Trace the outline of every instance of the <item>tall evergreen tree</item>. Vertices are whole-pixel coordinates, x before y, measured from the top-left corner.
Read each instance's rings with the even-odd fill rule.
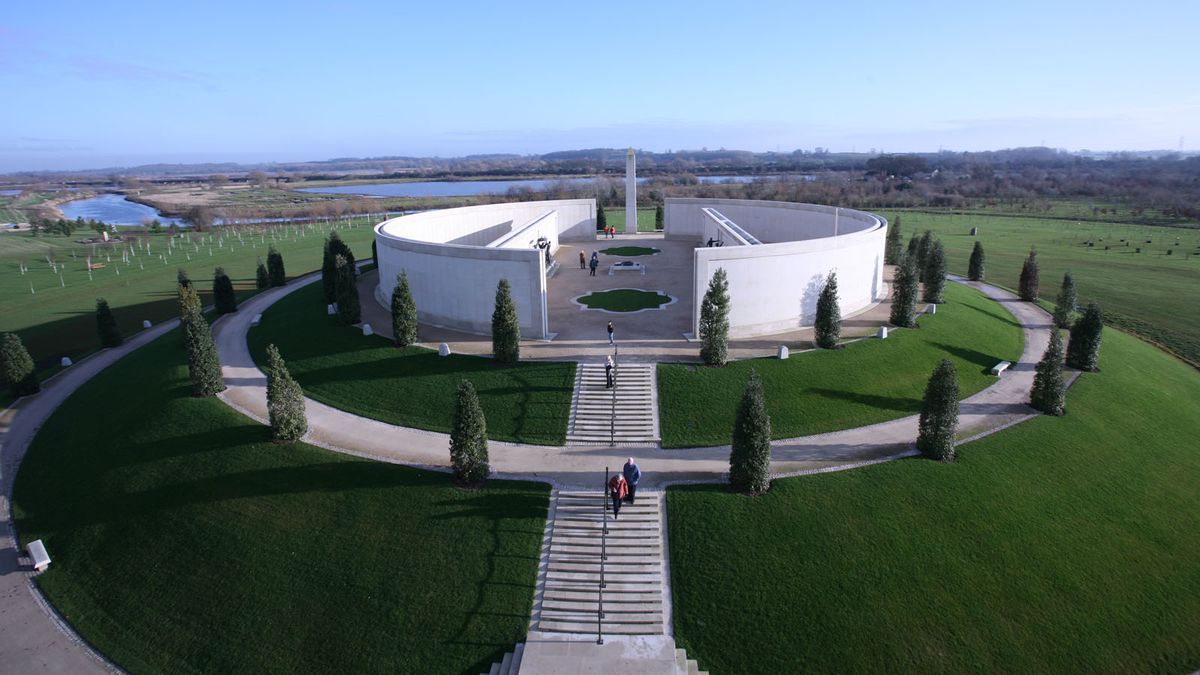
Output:
[[[267,357],[267,400],[270,426],[273,440],[277,442],[293,442],[301,439],[308,429],[303,392],[300,386],[290,374],[275,344],[269,344],[266,349]]]
[[[701,345],[700,356],[704,363],[708,365],[722,366],[727,362],[728,354],[730,300],[728,293],[728,285],[727,274],[723,268],[719,268],[714,272],[702,301],[699,324]]]
[[[914,233],[908,242],[905,253],[906,257],[911,258],[914,260],[919,260],[919,255],[921,238],[918,234]],[[897,264],[901,264],[902,261],[898,261]]]
[[[893,283],[893,290],[890,321],[893,325],[900,327],[914,327],[916,323],[916,306],[919,289],[919,274],[917,266],[917,257],[913,255],[905,255],[897,269]]]
[[[598,231],[605,231],[607,227],[607,221],[605,211],[598,198],[597,201],[597,215],[596,222]]]
[[[1103,329],[1103,317],[1100,307],[1094,302],[1090,302],[1082,316],[1077,319],[1071,329],[1066,356],[1066,365],[1084,371],[1094,371],[1098,369],[1098,361]]]
[[[771,432],[771,423],[766,407],[762,383],[757,371],[752,369],[735,417],[730,456],[730,481],[735,490],[761,495],[770,488]]]
[[[268,248],[267,262],[268,274],[271,286],[276,287],[286,285],[286,275],[283,258],[281,253],[277,251],[273,245]]]
[[[1044,414],[1058,416],[1064,414],[1065,388],[1062,369],[1064,355],[1063,350],[1062,336],[1059,329],[1053,328],[1050,333],[1050,342],[1041,360],[1036,366],[1034,382],[1031,391],[1030,405]]]
[[[665,219],[664,210],[662,204],[656,204],[655,211],[655,230],[664,230],[664,217]]]
[[[417,309],[409,288],[406,272],[402,271],[397,275],[396,281],[391,298],[391,309],[392,323],[395,345],[401,348],[407,347],[417,342],[418,337],[417,332],[418,327],[417,314]]]
[[[182,287],[186,287],[191,285],[191,281],[187,272],[184,268],[177,268],[177,286]]]
[[[947,359],[943,359],[936,368],[927,384],[919,418],[919,434],[916,443],[918,450],[928,457],[942,461],[952,461],[955,455],[954,442],[958,424],[959,404],[958,400],[959,388],[954,365]]]
[[[190,283],[177,285],[177,295],[180,308],[181,332],[183,336],[185,349],[187,346],[189,339],[190,324],[188,319],[192,312],[202,313],[201,301],[197,291]]]
[[[1030,252],[1023,265],[1019,280],[1019,296],[1021,300],[1033,302],[1037,300],[1039,296],[1039,267],[1036,258],[1036,250],[1031,248]]]
[[[225,314],[237,311],[237,303],[233,285],[230,279],[221,266],[214,269],[213,292],[215,309],[218,314]]]
[[[1055,325],[1061,328],[1068,328],[1072,326],[1077,298],[1076,288],[1072,273],[1068,270],[1064,275],[1060,291],[1057,297],[1054,315]]]
[[[182,320],[184,327],[185,344],[187,349],[189,374],[193,395],[201,397],[214,395],[225,389],[219,361],[209,325],[199,306],[199,301],[186,297],[195,295],[195,288],[187,288],[181,294],[181,301],[186,313]]]
[[[375,239],[372,239],[372,262],[376,270],[379,266],[378,260],[378,256],[377,243]]]
[[[520,329],[518,313],[511,296],[510,284],[507,279],[500,279],[495,296],[495,304],[492,320],[492,330],[493,356],[498,362],[511,364],[519,362],[520,352]]]
[[[976,240],[969,260],[968,273],[968,278],[973,281],[982,281],[985,277],[985,256],[983,247],[981,242]]]
[[[903,242],[900,224],[901,220],[899,215],[889,225],[886,241],[885,250],[885,263],[890,264],[897,264],[903,254]]]
[[[490,473],[485,417],[478,400],[475,388],[469,380],[463,380],[457,390],[450,437],[450,447],[451,465],[456,479],[463,483],[476,484],[483,482]]]
[[[335,265],[336,269],[335,282],[337,310],[337,317],[340,323],[347,325],[352,325],[361,321],[361,309],[352,263],[340,254],[335,256]]]
[[[924,276],[928,258],[933,246],[934,238],[933,234],[931,230],[925,230],[920,239],[917,253],[918,257],[917,262],[918,272],[920,276],[920,281],[925,282]]]
[[[100,297],[96,302],[96,318],[98,335],[102,346],[108,348],[119,346],[124,341],[120,333],[114,316],[106,300]]]
[[[263,290],[271,286],[271,282],[268,270],[261,257],[257,261],[256,276],[256,289]]]
[[[836,272],[831,271],[826,278],[826,282],[819,296],[817,303],[814,329],[816,346],[825,349],[832,349],[838,347],[841,330],[841,320]]]
[[[331,230],[324,244],[322,271],[322,281],[325,298],[327,304],[337,303],[337,269],[336,259],[339,254],[350,263],[350,273],[355,274],[355,258],[348,245],[341,239],[336,230]]]
[[[926,260],[925,273],[925,281],[923,298],[924,302],[939,304],[945,302],[944,295],[946,268],[945,254],[943,244],[936,238],[932,244]]]
[[[14,398],[40,392],[40,383],[35,374],[34,362],[19,336],[15,333],[8,332],[0,335],[0,386],[8,388]]]

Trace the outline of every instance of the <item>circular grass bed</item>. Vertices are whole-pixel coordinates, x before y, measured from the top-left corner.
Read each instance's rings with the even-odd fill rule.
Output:
[[[594,292],[577,298],[576,302],[590,309],[597,309],[614,312],[635,312],[650,309],[656,309],[670,303],[674,300],[669,296],[656,291],[646,291],[638,289],[613,289],[613,290]]]
[[[269,428],[245,417],[215,398],[191,397],[186,355],[177,329],[102,371],[70,396],[39,431],[15,479],[13,509],[22,544],[42,538],[55,561],[35,582],[81,637],[124,670],[132,673],[337,672],[481,673],[526,636],[550,488],[536,483],[489,481],[480,491],[454,488],[449,475],[349,457],[304,443],[272,444]]]
[[[606,255],[624,257],[631,257],[655,255],[661,252],[658,248],[635,246],[620,246],[601,249],[600,252]]]

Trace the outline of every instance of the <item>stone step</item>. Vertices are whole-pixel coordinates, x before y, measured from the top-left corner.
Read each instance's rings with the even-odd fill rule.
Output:
[[[625,540],[619,546],[609,542],[603,547],[599,541],[584,543],[569,543],[551,542],[550,553],[554,556],[598,556],[605,550],[610,559],[616,558],[643,557],[657,559],[661,559],[661,546],[656,543],[649,543],[641,544]]]
[[[604,609],[606,613],[652,612],[662,614],[662,603],[646,601],[637,602],[615,599],[606,594],[604,601]],[[597,599],[593,598],[589,601],[577,601],[558,599],[544,601],[542,606],[543,612],[549,611],[583,613],[593,613],[597,610],[598,604]]]
[[[611,600],[618,602],[661,604],[663,600],[660,593],[629,591],[615,591],[611,585],[604,589],[606,605]],[[560,603],[569,602],[587,602],[596,603],[599,590],[588,591],[555,589],[552,593],[549,589],[543,599],[543,604],[550,602]]]
[[[561,592],[584,593],[595,592],[599,589],[598,580],[588,581],[557,579],[546,579],[545,592],[548,594],[552,592]],[[660,585],[647,584],[643,582],[633,583],[622,581],[615,581],[606,579],[606,585],[602,592],[609,593],[641,594],[648,593],[661,593]]]
[[[559,620],[539,621],[539,630],[551,632],[595,635],[597,626],[595,619],[589,622],[581,621],[563,621]],[[630,635],[659,635],[663,633],[663,626],[661,622],[656,624],[613,624],[605,623],[602,628],[605,634],[617,635],[621,634]]]

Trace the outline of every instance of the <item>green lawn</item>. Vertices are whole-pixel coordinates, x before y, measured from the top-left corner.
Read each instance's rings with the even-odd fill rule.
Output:
[[[327,315],[320,283],[315,283],[282,299],[265,312],[260,326],[250,330],[249,344],[257,362],[265,363],[265,347],[274,342],[287,362],[290,371],[310,397],[343,410],[398,425],[445,432],[450,430],[456,387],[463,378],[475,384],[487,421],[488,435],[492,439],[561,446],[565,439],[575,372],[574,363],[524,362],[510,368],[487,358],[462,355],[439,357],[436,351],[417,347],[399,350],[392,346],[391,341],[379,336],[363,337],[358,329],[339,325]]]
[[[1077,222],[1058,219],[939,214],[917,212],[883,211],[890,221],[900,214],[904,238],[931,228],[945,244],[949,271],[965,275],[970,252],[975,240],[968,233],[976,226],[987,256],[987,281],[1015,289],[1021,266],[1032,244],[1038,249],[1042,295],[1053,302],[1065,271],[1071,270],[1076,280],[1081,305],[1092,299],[1100,302],[1108,320],[1164,346],[1198,365],[1200,360],[1200,229],[1191,229],[1098,222]]]
[[[868,339],[846,345],[844,349],[796,354],[786,360],[766,358],[733,362],[719,369],[690,364],[658,364],[661,428],[664,448],[729,444],[734,415],[751,368],[762,376],[774,438],[787,438],[861,426],[918,413],[926,382],[940,359],[949,358],[957,368],[963,398],[997,381],[987,371],[1001,360],[1015,361],[1020,355],[1024,339],[1014,318],[998,304],[974,290],[955,283],[946,284],[946,302],[935,315],[921,317],[919,330],[894,330],[887,340]]]
[[[600,249],[600,253],[611,256],[628,257],[646,256],[658,254],[660,249],[650,247],[630,246],[620,246]]]
[[[593,292],[579,298],[579,302],[593,309],[601,309],[617,312],[633,312],[645,309],[656,308],[670,302],[671,298],[658,292],[645,291],[634,289],[615,289],[607,291]]]
[[[229,409],[220,400],[190,398],[184,352],[176,330],[108,368],[73,395],[41,429],[16,479],[14,511],[22,542],[43,538],[55,562],[37,581],[50,600],[84,639],[124,669],[135,673],[244,672],[482,672],[526,634],[549,490],[538,484],[494,481],[478,492],[453,489],[448,475],[351,458],[301,443],[276,445],[269,442],[269,430]]]
[[[319,224],[244,234],[240,240],[220,228],[195,236],[204,238],[192,244],[192,234],[181,234],[168,249],[169,235],[137,235],[150,246],[150,255],[137,246],[128,263],[121,263],[121,245],[94,246],[93,260],[107,265],[88,276],[85,260],[93,247],[75,244],[73,240],[96,235],[91,231],[81,231],[70,237],[6,233],[0,236],[0,331],[20,333],[43,376],[53,371],[63,355],[77,360],[99,348],[94,315],[96,297],[107,298],[122,332],[128,335],[140,330],[143,319],[157,323],[177,316],[176,269],[186,268],[201,291],[204,303],[209,303],[213,268],[222,265],[243,297],[253,293],[257,259],[265,256],[274,232],[290,278],[320,268],[323,241],[330,228]],[[358,221],[352,230],[340,225],[339,232],[360,259],[369,258],[373,232],[366,221]],[[52,272],[46,255],[62,264],[62,277]],[[19,264],[26,264],[29,273],[20,274]],[[165,262],[157,256],[167,254]]]
[[[645,208],[640,206],[637,210],[638,232],[655,232],[655,207]],[[624,206],[618,207],[604,207],[607,225],[615,227],[618,233],[623,232],[626,220],[626,216]]]
[[[1200,662],[1200,454],[1196,451],[1200,430],[1200,373],[1151,346],[1111,329],[1105,332],[1100,374],[1085,374],[1069,392],[1066,417],[1036,419],[959,448],[959,459],[950,466],[914,458],[846,472],[779,480],[765,497],[745,498],[716,485],[672,488],[668,508],[676,635],[679,645],[714,673],[859,672],[1167,673],[1195,671]]]

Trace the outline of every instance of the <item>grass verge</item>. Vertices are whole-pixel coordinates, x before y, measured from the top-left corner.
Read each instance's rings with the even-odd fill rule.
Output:
[[[920,329],[894,331],[886,340],[868,339],[846,345],[842,350],[805,352],[784,360],[765,358],[733,362],[720,369],[688,364],[660,364],[658,368],[661,427],[664,447],[681,447],[729,444],[735,412],[751,368],[757,369],[763,380],[774,438],[788,438],[867,425],[918,413],[926,382],[940,359],[949,358],[957,368],[963,398],[997,381],[988,371],[1001,360],[1015,361],[1022,351],[1023,335],[1014,318],[996,302],[961,284],[947,283],[946,301],[935,315],[920,318]]]
[[[616,289],[607,291],[593,292],[579,298],[579,302],[592,309],[600,309],[616,312],[633,312],[645,309],[657,308],[671,301],[670,297],[658,292],[629,289]]]
[[[565,439],[574,382],[574,363],[525,362],[509,367],[488,358],[464,355],[438,356],[436,351],[418,347],[397,350],[387,338],[362,335],[358,329],[343,326],[327,315],[320,283],[314,283],[283,298],[264,313],[261,325],[250,330],[248,341],[257,363],[265,363],[265,346],[273,343],[278,347],[290,370],[309,397],[340,409],[397,425],[443,432],[450,430],[456,387],[462,379],[472,380],[486,417],[489,439],[561,446]]]
[[[1069,392],[1065,418],[1041,417],[960,448],[960,459],[949,466],[914,458],[851,471],[781,480],[762,498],[737,497],[718,485],[672,488],[667,499],[677,641],[713,673],[836,672],[1192,672],[1200,661],[1200,565],[1200,454],[1195,451],[1200,425],[1194,407],[1200,396],[1200,373],[1129,335],[1106,330],[1100,374],[1085,374]]]
[[[525,636],[549,489],[538,484],[495,481],[477,492],[453,489],[447,475],[351,458],[301,443],[276,445],[269,442],[269,430],[239,415],[217,400],[191,398],[180,335],[175,330],[107,369],[70,397],[39,433],[16,478],[14,511],[22,542],[43,538],[55,562],[37,582],[53,604],[88,642],[130,672],[480,672]]]
[[[633,257],[654,255],[661,252],[658,248],[634,246],[620,246],[600,249],[600,253],[611,256],[628,257]]]

